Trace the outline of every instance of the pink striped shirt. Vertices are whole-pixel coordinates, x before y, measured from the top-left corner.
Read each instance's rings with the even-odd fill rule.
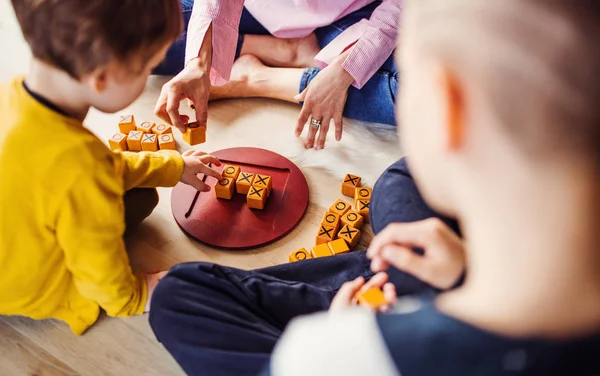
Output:
[[[243,6],[273,35],[282,38],[297,38],[307,36],[317,28],[329,25],[349,14],[373,2],[375,0],[245,0],[195,0],[188,30],[188,37],[186,49],[186,62],[197,57],[204,37],[211,23],[213,32],[211,82],[215,85],[222,85],[229,79],[237,44],[239,22]],[[318,54],[315,59],[318,66],[324,68],[350,47],[354,46],[343,64],[343,68],[355,79],[354,86],[361,89],[394,51],[400,16],[404,0],[383,0],[381,5],[374,11],[370,19],[365,19],[348,28]]]

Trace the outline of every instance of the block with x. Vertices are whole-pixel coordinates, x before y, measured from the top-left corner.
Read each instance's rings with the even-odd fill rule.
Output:
[[[355,200],[354,210],[363,217],[365,223],[368,223],[369,221],[370,200],[356,199],[358,200]]]
[[[249,208],[262,210],[265,206],[267,195],[266,189],[262,187],[256,186],[252,186],[249,191],[247,197],[247,204]]]
[[[272,180],[271,176],[257,174],[253,183],[254,186],[263,187],[266,189],[267,197],[269,197],[272,191]]]
[[[241,171],[239,175],[236,182],[236,190],[238,194],[242,194],[247,195],[250,189],[250,188],[253,184],[255,178],[255,174]]]
[[[344,225],[338,234],[338,238],[345,240],[349,247],[353,248],[357,245],[360,238],[361,233],[360,230],[354,228],[347,225]]]
[[[335,239],[336,235],[335,231],[335,227],[323,224],[321,224],[316,238],[316,244],[324,244],[329,242]]]
[[[356,188],[360,186],[361,178],[361,177],[349,174],[347,174],[344,179],[341,190],[342,194],[350,197],[354,198],[355,194]]]

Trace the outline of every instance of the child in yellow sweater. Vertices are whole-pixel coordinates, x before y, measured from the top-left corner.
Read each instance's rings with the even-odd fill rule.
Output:
[[[161,275],[133,275],[122,238],[127,225],[131,225],[149,215],[157,202],[156,186],[172,186],[181,181],[204,191],[211,190],[196,177],[201,173],[219,178],[219,174],[208,167],[209,162],[219,165],[217,158],[199,153],[180,155],[176,152],[140,153],[113,153],[82,124],[91,106],[109,114],[125,108],[139,96],[153,67],[159,64],[171,42],[179,35],[182,25],[179,0],[113,0],[91,1],[67,0],[11,0],[23,32],[31,48],[33,60],[26,78],[18,77],[0,89],[0,253],[0,315],[22,315],[37,319],[55,318],[65,321],[78,336],[96,321],[101,307],[111,316],[129,316],[146,312],[153,289]]]

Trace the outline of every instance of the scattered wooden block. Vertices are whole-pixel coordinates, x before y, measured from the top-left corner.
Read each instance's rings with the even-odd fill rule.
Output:
[[[370,307],[376,309],[384,305],[388,304],[387,300],[386,300],[382,290],[376,287],[372,287],[364,291],[359,291],[355,296],[359,304]]]
[[[158,136],[154,134],[144,134],[142,138],[141,146],[143,151],[158,151]]]
[[[247,204],[249,208],[254,209],[258,209],[263,210],[265,205],[267,196],[265,188],[256,186],[252,186],[249,191],[247,197]]]
[[[347,225],[344,225],[338,234],[338,238],[345,240],[349,247],[353,248],[357,245],[360,238],[360,234],[361,234],[360,230],[351,227]]]
[[[272,180],[271,176],[265,175],[256,174],[255,179],[253,185],[263,187],[267,190],[267,197],[269,197],[272,191]]]
[[[172,134],[172,127],[169,125],[162,123],[157,125],[152,129],[152,131],[153,133],[159,136],[163,134],[169,133]]]
[[[159,135],[158,138],[158,142],[160,150],[176,150],[176,143],[174,137],[172,133],[164,133],[166,134]]]
[[[363,218],[365,223],[369,223],[370,218],[369,216],[370,204],[370,200],[355,200],[355,211],[359,213]]]
[[[120,133],[128,135],[131,131],[135,131],[136,129],[136,125],[135,120],[133,115],[127,115],[125,116],[121,116],[120,119],[118,126],[120,131]]]
[[[371,200],[372,194],[372,188],[364,187],[357,187],[355,191],[354,199],[357,200]]]
[[[311,255],[315,258],[333,256],[333,254],[327,244],[321,244],[316,246],[311,249]]]
[[[334,240],[336,236],[336,232],[334,227],[325,225],[321,224],[323,225],[320,225],[318,233],[316,239],[316,243],[317,245],[322,244],[324,244]]]
[[[128,150],[127,138],[126,134],[118,133],[114,135],[108,140],[111,150],[126,151]]]
[[[142,149],[141,142],[143,133],[140,131],[130,131],[128,135],[127,140],[128,149],[131,151],[141,151]]]
[[[357,176],[349,174],[347,174],[344,179],[341,189],[341,193],[344,195],[354,198],[356,188],[360,186],[361,178]]]
[[[302,248],[294,252],[289,255],[289,262],[294,262],[301,261],[312,258],[312,255],[304,248]]]
[[[334,227],[334,232],[338,232],[340,225],[340,217],[337,213],[326,212],[320,225],[324,225]]]
[[[345,214],[351,209],[349,204],[344,201],[340,199],[339,199],[330,207],[329,212],[331,212],[337,214],[341,217]]]
[[[222,171],[222,176],[231,178],[235,181],[236,181],[239,175],[241,170],[239,166],[238,166],[229,165],[225,164]]]
[[[342,239],[338,239],[327,243],[327,244],[333,254],[336,255],[350,252],[350,250],[346,242]]]
[[[353,210],[349,210],[343,217],[342,215],[341,221],[342,225],[346,225],[350,227],[352,227],[356,229],[361,229],[363,225],[364,221],[364,218],[357,212]]]
[[[216,197],[222,199],[231,200],[233,196],[234,192],[234,180],[230,178],[224,177],[222,180],[218,181],[214,188],[215,193]]]
[[[247,195],[250,189],[250,188],[253,184],[255,177],[255,175],[251,173],[244,172],[240,172],[236,182],[236,190],[238,194],[242,194]]]
[[[193,122],[186,125],[186,131],[182,134],[184,141],[191,145],[197,145],[206,142],[206,125],[202,125],[197,122]]]
[[[136,127],[136,130],[141,131],[144,133],[154,133],[152,132],[156,125],[155,123],[147,122],[143,122]]]

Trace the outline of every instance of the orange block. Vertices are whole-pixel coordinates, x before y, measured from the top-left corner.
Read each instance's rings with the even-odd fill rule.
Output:
[[[267,197],[265,188],[256,186],[252,186],[249,191],[247,197],[247,204],[249,208],[254,209],[260,209],[260,210],[264,209]]]
[[[354,198],[356,188],[360,186],[361,178],[357,176],[349,174],[347,174],[344,179],[343,184],[342,182],[341,193],[344,195],[349,196]]]
[[[333,232],[337,232],[339,228],[340,224],[340,217],[337,213],[326,212],[320,225],[324,225],[334,227],[335,231]]]
[[[304,260],[312,258],[312,255],[304,248],[302,248],[294,252],[289,255],[289,262],[295,262]]]
[[[269,197],[272,191],[272,180],[271,176],[257,174],[254,181],[253,185],[263,187],[267,190],[267,197]]]
[[[344,201],[340,199],[339,199],[330,207],[329,212],[331,212],[339,215],[340,217],[347,213],[351,208],[349,204]]]
[[[239,175],[241,170],[239,166],[225,165],[224,166],[222,172],[222,176],[231,178],[235,181],[236,181]]]
[[[192,122],[187,125],[186,130],[182,135],[185,142],[186,142],[190,145],[197,145],[206,142],[206,125],[202,125],[197,122]]]
[[[371,200],[372,194],[372,188],[364,187],[357,187],[355,191],[354,199],[357,200]]]
[[[370,200],[355,200],[355,211],[360,214],[364,218],[364,222],[368,223],[369,221],[369,216]]]
[[[152,129],[152,131],[153,133],[160,136],[160,135],[168,133],[171,133],[172,135],[172,127],[169,125],[162,123],[157,125]]]
[[[152,132],[156,125],[155,123],[149,122],[144,122],[137,126],[136,130],[141,131],[144,133],[154,133]]]
[[[143,152],[144,151],[158,151],[158,136],[154,134],[144,134],[142,138],[142,143],[141,143]]]
[[[236,182],[236,190],[238,194],[242,194],[247,195],[254,181],[255,177],[255,175],[251,173],[244,172],[240,172]]]
[[[158,136],[158,142],[160,150],[176,150],[176,145],[174,137],[172,133],[166,133]]]
[[[126,116],[120,116],[120,120],[118,126],[121,134],[128,134],[132,131],[136,130],[136,125],[135,120],[133,115],[128,115]]]
[[[335,239],[336,232],[334,227],[325,225],[321,224],[323,225],[320,225],[318,233],[316,239],[316,244],[318,245],[327,243]]]
[[[311,255],[315,258],[333,256],[333,254],[327,244],[321,244],[312,248],[311,253]]]
[[[351,227],[347,225],[343,225],[342,229],[338,234],[338,238],[345,240],[346,242],[350,248],[354,248],[357,244],[360,238],[361,233],[360,230]]]
[[[230,178],[224,177],[223,179],[216,183],[214,189],[216,197],[222,199],[231,200],[233,196],[234,192],[234,181]]]
[[[142,149],[141,142],[143,133],[140,131],[130,131],[127,140],[128,149],[132,151],[141,151]]]
[[[346,242],[342,239],[338,239],[328,243],[327,244],[333,254],[336,255],[350,252],[350,250]]]
[[[355,296],[359,304],[370,307],[376,309],[384,305],[388,304],[387,300],[386,300],[382,290],[376,287],[372,287],[364,291],[359,291]]]
[[[341,223],[350,227],[352,227],[356,229],[361,229],[363,225],[364,221],[364,219],[362,215],[353,210],[349,210],[341,219]]]
[[[108,140],[111,150],[127,151],[128,149],[127,140],[127,136],[126,135],[121,133],[118,133],[114,135]]]

